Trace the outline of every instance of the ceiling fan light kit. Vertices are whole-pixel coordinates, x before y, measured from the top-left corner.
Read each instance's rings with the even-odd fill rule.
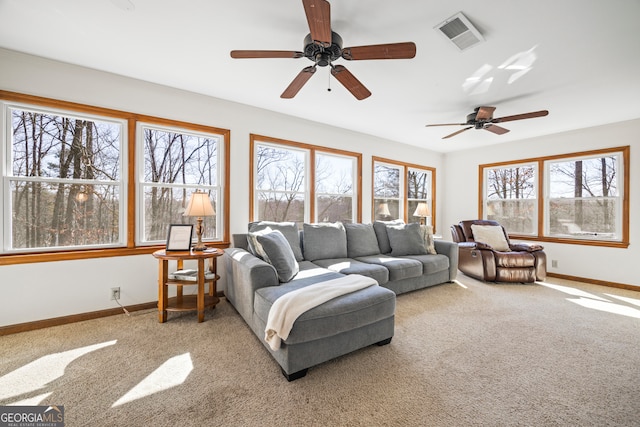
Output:
[[[291,58],[295,59],[304,57],[312,61],[314,65],[306,67],[299,73],[281,95],[282,98],[293,98],[306,83],[316,71],[316,67],[323,67],[330,66],[332,75],[357,99],[361,100],[369,97],[371,93],[347,68],[341,65],[334,65],[333,62],[341,58],[348,61],[359,60],[388,59],[410,59],[416,56],[416,45],[412,42],[393,43],[342,48],[343,44],[342,37],[331,30],[330,5],[327,0],[302,0],[310,32],[304,39],[303,51],[261,50],[234,50],[230,52],[231,57],[237,59],[260,58]]]

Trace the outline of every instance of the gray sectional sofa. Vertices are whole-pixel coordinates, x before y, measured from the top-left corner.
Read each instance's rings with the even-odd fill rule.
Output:
[[[394,333],[395,295],[455,280],[457,272],[458,248],[453,242],[426,239],[420,225],[377,221],[373,224],[322,223],[318,224],[304,224],[301,232],[295,223],[281,223],[261,222],[249,224],[249,233],[233,234],[233,247],[225,250],[226,285],[225,295],[282,368],[282,372],[289,381],[304,376],[309,367],[373,344],[389,344]],[[356,273],[376,280],[378,284],[333,299],[307,311],[297,318],[290,333],[276,351],[265,342],[265,328],[271,307],[276,299],[295,289]]]

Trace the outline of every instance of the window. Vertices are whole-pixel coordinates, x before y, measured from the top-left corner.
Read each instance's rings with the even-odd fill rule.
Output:
[[[2,167],[0,249],[0,265],[151,253],[166,242],[168,224],[193,222],[193,218],[183,217],[184,204],[195,189],[208,191],[217,215],[205,218],[205,238],[218,247],[228,246],[229,232],[228,217],[229,131],[223,129],[4,91],[0,90],[0,107],[3,115],[0,121],[0,163]]]
[[[221,226],[224,216],[220,209],[222,197],[223,168],[220,164],[224,158],[224,135],[139,123],[138,128],[138,140],[144,142],[140,145],[143,152],[139,156],[140,185],[138,206],[139,224],[138,241],[142,244],[159,243],[166,240],[167,229],[170,224],[195,222],[196,219],[182,216],[191,195],[195,190],[207,191],[217,215],[203,218],[204,231],[203,240],[218,241],[222,239]]]
[[[374,167],[373,190],[373,205],[375,209],[375,213],[374,218],[380,220],[389,220],[399,218],[404,218],[404,199],[403,195],[404,183],[403,167],[396,165],[387,164],[380,162],[375,162]]]
[[[415,213],[419,203],[425,203],[429,207],[432,205],[431,194],[431,183],[432,175],[431,171],[418,169],[410,167],[409,166],[407,176],[407,213],[409,217],[415,217],[413,214]],[[425,218],[427,225],[430,225],[431,215]],[[429,213],[432,211],[429,208]]]
[[[537,234],[537,164],[524,164],[490,167],[484,168],[485,180],[486,184],[485,188],[484,207],[487,219],[495,220],[505,227],[509,233],[532,235]]]
[[[360,220],[359,206],[361,154],[335,150],[255,135],[251,135],[252,171],[251,220],[311,222],[352,222]]]
[[[622,222],[622,182],[619,182],[620,177],[624,176],[621,159],[622,153],[618,152],[607,155],[578,157],[564,160],[545,161],[546,190],[547,198],[545,205],[545,214],[548,220],[545,224],[545,235],[565,238],[609,240],[617,241],[621,240]]]
[[[337,221],[352,222],[357,209],[355,195],[355,186],[356,178],[354,174],[357,169],[357,163],[354,157],[325,153],[317,151],[316,155],[315,176],[315,217],[318,222],[333,222]]]
[[[307,220],[309,214],[305,212],[305,207],[308,203],[307,185],[305,172],[308,168],[308,150],[302,150],[263,144],[255,144],[255,152],[256,178],[255,187],[256,209],[257,219],[273,221],[296,221],[303,222]]]
[[[125,246],[127,188],[124,183],[127,126],[125,121],[52,109],[45,110],[26,105],[4,104],[5,123],[9,124],[5,132],[5,155],[3,203],[3,252],[47,251],[69,249]]]
[[[373,208],[372,217],[377,220],[387,220],[399,218],[407,222],[420,222],[422,218],[413,216],[419,203],[423,202],[427,204],[430,214],[426,219],[426,224],[434,225],[435,199],[435,168],[409,164],[373,157]]]
[[[628,247],[629,177],[629,147],[623,147],[568,154],[536,159],[525,160],[508,164],[480,165],[480,172],[483,179],[483,193],[481,217],[496,220],[505,226],[508,232],[519,237],[571,243],[623,247]],[[542,193],[544,197],[537,197]]]

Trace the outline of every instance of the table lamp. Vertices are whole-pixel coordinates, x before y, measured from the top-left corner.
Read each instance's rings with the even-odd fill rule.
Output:
[[[206,249],[206,247],[202,241],[202,236],[204,229],[202,224],[204,216],[215,216],[215,211],[207,193],[202,191],[197,191],[192,194],[183,216],[197,217],[197,227],[196,225],[197,242],[193,250],[198,251],[202,251]]]
[[[425,218],[429,216],[430,216],[430,211],[428,206],[426,202],[419,202],[415,211],[412,216],[420,217],[420,225],[425,225]]]
[[[378,213],[382,218],[386,219],[390,217],[391,215],[389,208],[389,206],[387,202],[381,202],[378,208]]]

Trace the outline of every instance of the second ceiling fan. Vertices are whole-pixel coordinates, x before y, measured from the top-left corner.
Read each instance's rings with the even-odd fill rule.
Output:
[[[312,61],[313,65],[305,67],[294,79],[281,95],[282,98],[293,98],[316,71],[317,66],[323,67],[330,66],[332,75],[355,97],[359,100],[369,97],[371,93],[357,78],[342,65],[334,65],[332,62],[340,58],[351,61],[356,60],[395,59],[409,59],[415,57],[416,51],[416,43],[410,42],[370,45],[342,48],[342,37],[331,30],[330,5],[327,0],[302,0],[310,32],[305,38],[303,51],[261,50],[234,50],[230,53],[232,58],[242,59],[251,58],[300,58],[305,57]]]
[[[509,130],[495,124],[504,122],[520,120],[546,116],[549,112],[545,110],[495,118],[493,116],[496,107],[490,106],[481,106],[474,109],[474,112],[467,115],[465,123],[428,124],[427,127],[438,126],[466,126],[466,127],[443,137],[442,139],[446,139],[455,136],[472,128],[479,129],[483,129],[499,135],[509,132]]]

